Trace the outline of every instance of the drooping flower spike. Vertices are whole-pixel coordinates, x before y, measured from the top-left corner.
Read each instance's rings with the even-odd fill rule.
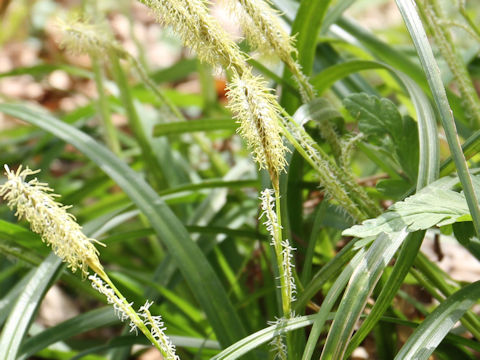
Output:
[[[227,94],[229,101],[228,107],[233,111],[235,119],[240,123],[239,132],[246,140],[248,146],[252,149],[255,159],[261,168],[266,168],[272,177],[284,170],[286,165],[285,154],[288,150],[283,143],[281,134],[282,130],[280,126],[281,121],[276,101],[274,95],[269,92],[264,80],[259,77],[253,76],[250,71],[246,71],[242,76],[235,75],[228,87],[229,92]]]
[[[209,8],[205,5],[209,2],[202,0],[139,0],[144,4],[151,9],[159,22],[172,27],[175,32],[182,38],[184,45],[194,50],[200,59],[214,66],[220,65],[227,69],[230,68],[241,74],[246,67],[244,57],[238,46],[229,35],[209,13]]]
[[[268,0],[223,0],[234,17],[239,20],[241,26],[247,40],[253,47],[268,56],[272,54],[276,55],[287,67],[292,73],[299,86],[300,91],[304,102],[310,101],[314,96],[314,91],[308,79],[302,71],[300,64],[296,61],[297,51],[294,45],[294,37],[291,36],[282,25],[279,12],[273,9]]]
[[[16,171],[12,171],[5,165],[7,180],[0,188],[0,195],[7,201],[7,205],[12,209],[16,209],[15,215],[19,218],[25,218],[30,224],[32,231],[39,234],[44,242],[51,246],[53,251],[66,262],[74,273],[79,268],[85,277],[88,273],[88,267],[100,274],[105,273],[98,257],[98,252],[93,243],[98,241],[86,237],[72,215],[67,212],[68,207],[54,201],[58,195],[54,194],[47,184],[39,182],[36,178],[26,182],[26,176],[37,174],[40,170],[32,171],[27,167],[23,171],[21,165]]]
[[[57,26],[61,33],[61,38],[59,43],[60,47],[75,55],[86,54],[97,57],[105,56],[105,54],[112,50],[117,54],[121,55],[126,53],[116,41],[104,23],[91,23],[88,19],[84,19],[78,14],[72,14],[66,19],[57,19]]]

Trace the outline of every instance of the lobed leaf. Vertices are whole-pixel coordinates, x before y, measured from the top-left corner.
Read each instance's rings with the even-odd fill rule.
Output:
[[[430,184],[414,195],[394,204],[384,213],[377,218],[364,221],[361,225],[356,225],[343,231],[343,235],[350,236],[363,237],[375,236],[382,232],[389,233],[397,232],[406,227],[409,232],[413,232],[419,230],[426,230],[434,226],[442,226],[451,224],[462,221],[471,221],[471,217],[467,203],[464,194],[456,192],[445,186],[447,179],[443,178]]]

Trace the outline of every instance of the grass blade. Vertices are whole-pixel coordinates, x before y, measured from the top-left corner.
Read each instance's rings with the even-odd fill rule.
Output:
[[[202,119],[183,122],[168,123],[164,123],[155,125],[153,132],[153,136],[163,136],[167,135],[187,133],[199,131],[209,131],[228,130],[234,132],[238,128],[238,124],[230,118],[224,118],[220,119]]]
[[[20,354],[17,360],[26,359],[30,356],[56,342],[68,339],[71,337],[93,329],[114,324],[119,322],[118,316],[116,316],[112,307],[108,306],[85,313],[65,321],[53,327],[49,328],[34,336],[28,339],[22,344]]]
[[[329,331],[325,345],[323,349],[321,359],[342,359],[354,328],[364,308],[368,297],[373,290],[383,271],[390,261],[398,248],[403,242],[408,234],[404,228],[404,230],[390,236],[386,234],[381,234],[373,243],[359,264],[355,268]]]
[[[287,319],[280,325],[273,325],[259,331],[249,336],[234,344],[212,358],[210,360],[231,360],[236,359],[257,347],[270,341],[275,337],[284,333],[305,327],[312,324],[313,320],[316,315],[297,317],[291,319]]]
[[[16,360],[21,343],[33,319],[37,309],[45,293],[60,271],[62,260],[53,253],[50,254],[35,271],[19,296],[7,320],[2,332],[0,339],[0,351],[3,360]]]
[[[142,178],[112,153],[86,134],[74,128],[43,112],[33,110],[21,105],[13,104],[0,104],[0,111],[35,125],[73,145],[93,161],[119,185],[150,221],[152,226],[169,251],[207,316],[221,344],[227,346],[244,337],[245,333],[243,325],[235,311],[220,281],[205,256],[198,247],[191,239],[185,227],[164,202]]]
[[[395,360],[408,359],[428,359],[438,345],[464,313],[475,304],[480,296],[480,282],[475,282],[461,289],[448,298],[433,311],[414,332],[409,338],[395,358]]]
[[[402,284],[416,256],[422,242],[425,231],[410,234],[407,239],[405,239],[404,244],[396,261],[390,277],[377,298],[374,305],[369,314],[349,343],[346,352],[348,358],[355,348],[357,348],[374,327],[391,304],[391,302]]]
[[[462,184],[477,235],[480,234],[480,208],[478,204],[478,200],[473,188],[472,180],[469,173],[465,158],[463,154],[457,133],[453,116],[442,81],[439,69],[426,35],[425,31],[417,12],[414,2],[410,0],[396,0],[397,5],[401,13],[408,30],[412,38],[434,99],[435,104],[440,116],[450,150],[456,166],[459,178]]]

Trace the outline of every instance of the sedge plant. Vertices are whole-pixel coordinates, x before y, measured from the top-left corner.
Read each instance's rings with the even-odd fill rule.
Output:
[[[94,243],[104,245],[95,240],[87,238],[82,232],[80,226],[75,222],[75,217],[67,212],[68,207],[56,202],[54,198],[59,196],[54,194],[47,184],[40,182],[35,178],[26,182],[26,178],[39,172],[20,167],[14,172],[5,164],[7,180],[0,188],[0,195],[6,200],[9,207],[16,210],[15,215],[20,219],[24,218],[30,225],[32,231],[39,234],[44,242],[51,247],[54,253],[62,259],[73,272],[80,269],[84,277],[91,281],[93,288],[105,296],[109,304],[113,306],[121,321],[128,320],[131,331],[140,330],[162,354],[165,359],[175,360],[179,359],[175,352],[175,348],[164,332],[165,328],[161,316],[152,316],[148,309],[152,303],[147,301],[136,313],[132,306],[115,286],[101,264]],[[89,269],[93,271],[93,275],[89,273]]]
[[[38,171],[6,168],[6,179],[0,193],[9,205],[73,271],[78,270],[115,310],[120,320],[130,322],[125,331],[139,331],[168,359],[238,359],[348,359],[367,337],[374,340],[375,350],[367,347],[370,357],[404,359],[448,358],[453,353],[470,360],[477,357],[480,320],[469,308],[477,302],[480,284],[456,281],[419,251],[425,236],[438,238],[436,252],[440,258],[444,233],[453,236],[473,258],[480,259],[478,243],[478,200],[480,181],[473,167],[477,165],[479,100],[475,90],[478,55],[455,37],[458,31],[478,40],[477,8],[463,0],[448,6],[459,14],[444,12],[445,1],[396,0],[407,30],[395,28],[395,36],[386,32],[379,38],[350,19],[345,11],[354,2],[233,0],[218,1],[238,24],[243,37],[237,42],[210,12],[213,4],[206,0],[140,0],[136,11],[149,11],[159,25],[193,52],[164,71],[153,72],[122,47],[109,28],[102,9],[65,18],[57,24],[61,36],[60,47],[71,53],[88,55],[98,95],[86,108],[68,114],[62,122],[56,116],[15,104],[0,104],[0,111],[35,125],[77,148],[79,153],[67,149],[55,158],[60,145],[48,137],[42,137],[28,129],[2,147],[19,146],[24,133],[29,135],[26,150],[3,160],[11,166],[21,163],[57,169],[58,163],[76,165],[52,181],[69,200],[82,224],[89,219],[108,235],[100,242],[88,238],[45,183],[25,179]],[[206,69],[224,73],[216,93],[183,95],[175,85],[198,69],[202,85],[215,79]],[[35,354],[35,343],[50,349],[40,333],[8,346],[11,354]],[[420,286],[441,304],[422,303],[404,290]],[[112,342],[108,354],[93,350],[102,359],[126,359],[132,351],[115,348]],[[22,228],[0,220],[0,234],[8,238],[14,232],[21,241]],[[129,297],[153,299],[136,311],[119,289],[124,284]],[[431,45],[439,52],[451,74],[440,75]],[[124,115],[128,121],[120,129],[112,120],[113,111]],[[0,240],[0,251],[12,257],[20,252]],[[413,334],[404,342],[397,325],[413,327]],[[244,152],[229,132],[235,127],[246,146]],[[260,64],[262,57],[278,62],[278,70]],[[81,288],[86,284],[62,273],[62,279]],[[21,256],[36,266],[36,250]],[[84,120],[99,114],[99,129]],[[462,339],[449,330],[459,320]],[[151,315],[149,308],[155,303],[164,317]],[[445,134],[452,157],[448,158],[442,141]],[[105,172],[93,175],[91,161]],[[109,245],[100,258],[96,245]],[[5,331],[0,338],[0,347],[9,342]],[[0,308],[13,301],[13,289]],[[115,255],[116,244],[129,255]],[[443,133],[437,129],[437,113],[442,121]],[[199,110],[198,102],[216,108]],[[160,85],[164,77],[172,84],[167,88]],[[415,309],[406,315],[404,302]],[[398,41],[407,41],[402,48],[392,44]],[[155,122],[153,136],[149,129],[153,117]],[[22,154],[38,154],[24,160]],[[246,153],[253,161],[243,161]],[[414,49],[406,39],[413,38]]]

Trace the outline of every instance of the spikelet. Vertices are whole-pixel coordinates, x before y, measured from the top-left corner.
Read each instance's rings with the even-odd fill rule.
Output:
[[[259,219],[265,218],[264,224],[272,239],[271,241],[271,245],[275,245],[274,241],[277,231],[282,228],[278,223],[276,214],[274,210],[275,202],[274,190],[266,188],[261,193],[260,199],[261,201],[261,206],[262,212]]]
[[[284,28],[279,17],[279,12],[270,7],[268,2],[261,0],[223,0],[231,14],[237,18],[248,42],[256,49],[267,54],[273,53],[283,60],[291,58],[292,54],[298,53],[293,45],[293,39]]]
[[[150,327],[150,330],[153,336],[163,350],[164,358],[168,360],[181,360],[176,353],[175,345],[173,345],[170,339],[166,336],[164,332],[166,328],[163,321],[161,316],[152,316],[148,308],[154,303],[147,301],[139,310],[140,315],[144,318],[144,324]]]
[[[53,199],[59,195],[52,194],[52,189],[48,188],[48,184],[42,183],[35,178],[27,182],[26,177],[40,172],[27,169],[23,170],[20,166],[16,172],[12,171],[5,165],[7,180],[0,188],[0,195],[7,201],[7,205],[12,209],[16,208],[16,215],[19,219],[24,218],[29,222],[32,230],[40,235],[43,241],[50,245],[55,253],[66,262],[74,273],[78,267],[85,277],[88,273],[88,266],[98,273],[104,273],[98,257],[98,252],[92,242],[97,242],[85,236],[76,222],[75,217],[67,212],[68,206],[64,206]]]
[[[105,283],[96,275],[90,275],[88,278],[91,282],[93,288],[97,291],[102,294],[107,298],[107,302],[112,305],[116,314],[122,322],[126,320],[130,320],[129,324],[130,328],[130,332],[134,331],[137,332],[137,328],[141,326],[141,321],[135,313],[132,308],[133,303],[129,303],[124,299],[120,299],[117,295],[112,288]]]
[[[87,19],[83,19],[77,14],[72,14],[66,19],[57,19],[57,25],[61,33],[62,37],[59,43],[60,47],[75,55],[82,54],[87,54],[93,56],[104,56],[109,51],[114,49],[121,54],[123,51],[106,27],[106,25],[102,23],[90,23]]]
[[[281,134],[280,117],[277,103],[274,96],[269,92],[265,82],[262,78],[253,76],[250,71],[246,71],[242,76],[235,75],[228,87],[228,91],[227,96],[229,100],[228,108],[232,110],[234,117],[240,125],[239,132],[245,139],[248,146],[252,149],[255,161],[259,164],[260,168],[266,168],[269,172],[272,178],[276,177],[278,173],[285,169],[286,164],[285,155],[287,148],[284,146]]]
[[[287,360],[287,345],[286,347],[284,336],[278,335],[273,338],[273,339],[269,344],[271,347],[270,351],[274,353],[274,355],[273,359],[276,360]]]
[[[210,14],[206,5],[209,2],[201,0],[139,0],[153,11],[159,22],[172,27],[175,32],[182,38],[184,45],[193,49],[201,60],[209,63],[215,66],[219,64],[226,68],[231,68],[240,73],[244,72],[245,66],[244,57],[238,46],[233,40],[228,33],[223,30],[219,24]]]
[[[271,189],[266,189],[261,192],[261,206],[262,212],[259,219],[265,218],[264,223],[271,236],[271,245],[274,247],[279,267],[280,280],[282,296],[282,303],[285,317],[289,318],[295,315],[291,310],[291,303],[295,300],[296,286],[293,274],[294,265],[292,260],[295,248],[291,247],[288,239],[281,241],[281,230],[282,228],[278,221],[274,206],[275,206],[275,192]]]
[[[300,92],[305,103],[314,97],[314,91],[306,76],[303,73],[299,64],[295,59],[297,55],[297,51],[294,45],[294,37],[290,36],[282,25],[278,12],[271,7],[269,1],[259,0],[222,0],[227,3],[230,12],[239,19],[242,29],[249,43],[256,49],[268,56],[274,54],[283,61],[292,73],[299,86]]]
[[[273,339],[269,344],[271,347],[270,351],[274,353],[273,359],[283,360],[287,360],[288,356],[287,355],[287,347],[285,343],[285,335],[281,332],[281,328],[283,328],[285,324],[285,318],[280,318],[275,321],[267,321],[268,325],[273,326],[276,328],[274,333],[275,337]]]
[[[282,265],[284,268],[284,282],[286,289],[287,295],[291,302],[296,300],[295,296],[296,292],[296,285],[294,280],[293,271],[294,265],[292,261],[293,257],[293,252],[297,249],[292,247],[287,239],[281,242],[282,248],[282,252],[283,258]],[[292,314],[288,314],[289,317]]]

